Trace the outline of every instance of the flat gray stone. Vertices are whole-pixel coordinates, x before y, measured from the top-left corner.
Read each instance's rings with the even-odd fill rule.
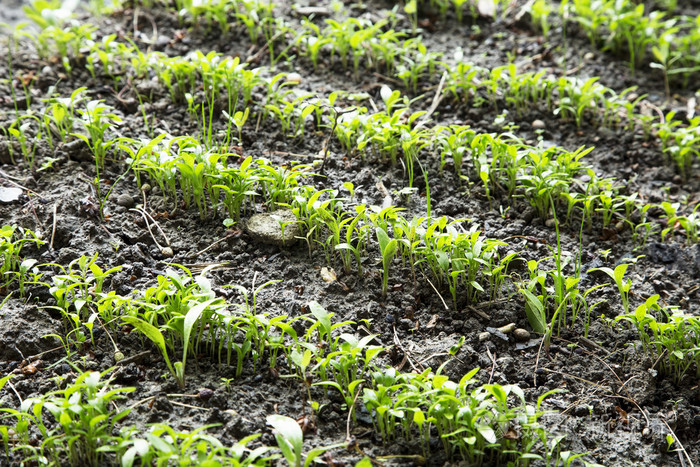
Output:
[[[245,231],[256,241],[262,243],[280,246],[289,246],[295,243],[300,232],[296,217],[290,209],[281,209],[270,213],[256,214],[249,218],[245,225]],[[282,225],[284,225],[284,234],[283,236]]]
[[[23,190],[19,188],[15,187],[0,187],[0,203],[7,204],[17,201],[22,194]]]
[[[128,209],[133,207],[135,203],[134,198],[130,195],[125,193],[120,195],[119,195],[116,201],[119,206],[122,206]]]

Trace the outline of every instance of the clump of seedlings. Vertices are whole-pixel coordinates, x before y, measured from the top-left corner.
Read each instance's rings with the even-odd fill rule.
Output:
[[[29,281],[34,282],[40,278],[40,274],[33,269],[38,260],[30,258],[24,259],[21,254],[22,250],[26,244],[33,244],[38,248],[46,243],[36,233],[28,229],[10,225],[3,225],[0,229],[0,295],[4,295],[10,288],[15,281],[17,281],[21,297],[25,295],[25,286]]]
[[[630,323],[638,332],[643,352],[654,362],[654,368],[658,368],[663,374],[671,377],[675,384],[680,384],[694,364],[696,368],[695,379],[700,378],[700,319],[696,316],[684,313],[676,307],[659,305],[659,294],[649,297],[632,312],[627,312],[616,317],[615,321],[622,321]]]
[[[22,462],[32,461],[48,465],[103,465],[110,460],[119,460],[120,455],[114,456],[113,452],[118,451],[117,444],[124,439],[114,435],[115,426],[129,414],[130,410],[114,410],[114,403],[136,389],[117,387],[111,384],[111,379],[103,379],[109,371],[101,374],[97,372],[88,372],[80,373],[75,380],[64,389],[52,391],[38,397],[33,397],[23,400],[19,409],[2,408],[2,419],[16,421],[11,425],[1,425],[0,429],[8,457],[8,445],[13,444],[13,451],[19,451]],[[31,442],[36,433],[41,441],[40,443]]]

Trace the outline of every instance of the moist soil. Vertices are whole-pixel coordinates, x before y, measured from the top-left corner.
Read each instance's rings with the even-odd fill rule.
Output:
[[[530,403],[553,388],[565,390],[547,398],[542,408],[553,412],[541,421],[554,434],[565,435],[566,450],[585,454],[583,460],[604,465],[688,465],[679,452],[667,448],[666,435],[673,431],[694,463],[700,463],[700,391],[693,370],[678,384],[660,374],[640,350],[637,333],[623,325],[611,326],[609,320],[623,311],[614,285],[597,290],[593,301],[605,300],[591,314],[588,339],[580,322],[554,337],[548,353],[542,352],[541,337],[534,333],[519,341],[494,329],[511,323],[530,331],[521,296],[511,284],[497,301],[449,306],[449,290],[437,293],[424,277],[412,278],[408,268],[392,267],[388,297],[381,296],[381,261],[377,254],[365,259],[364,274],[346,273],[336,264],[334,281],[320,270],[331,267],[318,249],[310,253],[304,242],[281,246],[263,244],[239,226],[226,227],[220,214],[201,219],[197,210],[167,203],[157,188],[142,193],[132,172],[115,184],[100,219],[94,191],[95,166],[81,144],[38,145],[37,168],[53,157],[52,166],[32,172],[24,162],[9,164],[6,138],[2,140],[0,183],[3,187],[22,186],[20,199],[0,205],[2,224],[17,225],[41,234],[46,242],[41,248],[25,247],[22,257],[65,266],[82,255],[97,255],[102,268],[123,267],[105,282],[105,289],[124,295],[153,286],[172,262],[196,271],[215,264],[208,274],[217,292],[235,302],[241,297],[225,286],[235,284],[250,290],[268,281],[279,280],[258,294],[258,310],[293,318],[307,312],[307,304],[314,299],[335,315],[333,322],[354,321],[345,331],[366,336],[365,319],[378,343],[392,349],[381,361],[407,372],[437,368],[449,359],[448,350],[464,336],[463,348],[442,370],[456,380],[476,366],[480,383],[519,384]],[[188,361],[186,389],[179,390],[158,352],[124,326],[110,334],[127,359],[114,370],[115,383],[137,388],[120,404],[129,405],[150,398],[154,402],[137,405],[126,420],[139,427],[162,421],[181,431],[218,423],[209,431],[227,445],[256,432],[263,435],[255,442],[276,445],[265,417],[276,412],[296,419],[310,415],[302,382],[279,376],[293,372],[282,362],[275,372],[247,363],[241,376],[225,387],[221,378],[233,378],[234,371],[204,357]],[[600,83],[619,92],[633,85],[661,110],[684,109],[692,91],[675,88],[673,98],[666,102],[662,77],[646,66],[632,73],[624,59],[591,49],[585,36],[572,31],[565,48],[556,22],[547,41],[515,10],[502,19],[440,17],[432,11],[420,11],[422,38],[428,49],[451,58],[456,47],[462,47],[466,59],[487,68],[515,62],[521,71],[545,70],[556,76],[600,77]],[[13,293],[0,310],[0,376],[13,372],[16,395],[6,387],[0,394],[2,407],[18,407],[18,400],[54,390],[60,377],[70,381],[78,369],[103,371],[115,365],[114,349],[105,332],[95,328],[94,341],[74,350],[69,361],[55,334],[65,334],[65,324],[50,306],[56,303],[44,286],[30,286],[25,300]],[[657,140],[645,141],[641,132],[603,128],[584,122],[581,128],[550,113],[534,110],[524,115],[507,113],[511,133],[534,144],[538,138],[572,150],[584,145],[596,147],[584,160],[600,175],[612,177],[645,202],[680,201],[698,202],[700,181],[696,174],[683,181],[666,160]],[[574,264],[579,254],[583,271],[639,257],[628,273],[633,282],[630,309],[657,292],[665,302],[697,316],[699,312],[700,247],[671,234],[663,243],[658,233],[640,248],[626,228],[579,230],[578,225],[559,225],[563,253]],[[90,99],[104,99],[124,120],[118,131],[131,138],[149,138],[134,89],[149,90],[150,98],[143,106],[157,133],[197,134],[197,128],[184,107],[174,104],[158,81],[122,82],[116,90],[108,77],[93,78],[79,66],[67,77],[58,63],[40,60],[30,44],[23,42],[13,55],[13,81],[20,105],[25,105],[20,80],[30,81],[31,110],[40,115],[50,92],[68,97],[75,88],[87,86]],[[467,219],[488,237],[502,240],[522,258],[510,271],[514,278],[527,275],[525,260],[549,258],[557,243],[553,219],[541,220],[523,198],[487,197],[479,184],[457,177],[448,165],[442,172],[435,157],[426,162],[433,215]],[[103,18],[81,17],[100,26],[99,35],[133,36],[140,49],[160,50],[173,57],[195,50],[256,59],[264,66],[268,56],[235,25],[225,35],[203,24],[181,24],[172,12],[157,9],[127,8]],[[355,201],[376,206],[389,201],[405,209],[404,216],[426,215],[426,183],[416,180],[418,191],[407,197],[397,193],[408,184],[403,167],[345,154],[332,137],[323,175],[305,179],[318,188],[340,189],[345,181],[355,184]],[[319,161],[330,130],[309,128],[303,139],[287,139],[271,119],[258,127],[249,121],[243,129],[242,154],[268,158],[275,165]],[[278,62],[273,72],[299,72],[301,91],[324,96],[335,90],[366,93],[377,103],[381,86],[399,87],[392,78],[369,72],[355,74],[323,60],[316,71],[303,56]],[[339,400],[319,392],[314,395],[324,406],[305,435],[305,448],[345,442],[347,413]],[[467,124],[479,132],[503,132],[496,119],[502,111],[487,106],[476,108],[444,98],[431,116],[434,124]],[[420,454],[420,447],[406,440],[386,445],[373,430],[369,414],[361,410],[349,433],[370,457]],[[390,2],[373,1],[332,10],[326,2],[308,2],[319,8],[317,18],[354,16],[378,19],[394,6]],[[172,258],[156,245],[135,206],[144,204],[171,242]],[[0,82],[0,125],[7,128],[16,117],[8,80]],[[411,111],[429,109],[440,77],[419,83]],[[325,460],[333,465],[353,465],[363,457],[356,451],[337,449]],[[124,161],[111,160],[100,177],[108,187],[129,167]],[[277,14],[294,23],[300,17],[286,4],[277,7]],[[177,398],[169,393],[197,394],[205,388],[214,392],[209,398]],[[587,287],[606,281],[604,276],[592,273],[584,276]],[[411,465],[416,461],[399,457],[385,459],[385,465]],[[447,461],[437,448],[427,463],[440,466]],[[1,60],[0,76],[9,76],[6,60]],[[0,463],[18,463],[18,458],[0,458]],[[400,27],[411,29],[399,11]],[[48,268],[46,282],[56,271]],[[38,371],[25,371],[31,362]]]

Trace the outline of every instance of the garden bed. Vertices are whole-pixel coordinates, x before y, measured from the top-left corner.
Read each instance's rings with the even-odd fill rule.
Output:
[[[0,65],[0,111],[0,212],[6,285],[0,291],[0,378],[0,401],[7,451],[0,451],[0,464],[19,464],[23,458],[75,464],[196,458],[196,442],[226,466],[237,456],[282,457],[275,434],[296,431],[271,415],[291,417],[303,432],[303,454],[331,465],[491,464],[511,460],[526,464],[687,465],[700,462],[700,367],[698,118],[693,72],[664,75],[651,52],[630,59],[625,45],[616,50],[573,18],[586,12],[571,10],[564,28],[557,4],[545,18],[530,14],[534,2],[463,7],[459,19],[451,2],[419,2],[417,13],[391,2],[278,2],[214,2],[222,8],[124,4],[113,12],[80,13],[64,21],[40,14],[30,28],[8,30]],[[92,371],[125,393],[113,400],[101,392],[99,408],[63,419],[51,406],[99,386]],[[65,440],[79,431],[86,415],[106,414],[104,432],[81,435],[72,451]],[[244,441],[248,450],[226,451],[203,432],[227,447]],[[277,236],[257,231],[261,214]],[[698,15],[680,7],[666,16]],[[24,432],[15,422],[31,420]],[[468,407],[478,416],[466,422]]]

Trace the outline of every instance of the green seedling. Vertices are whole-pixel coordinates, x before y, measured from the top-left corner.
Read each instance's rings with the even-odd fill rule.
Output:
[[[535,332],[543,334],[547,331],[547,315],[541,296],[536,296],[529,290],[521,288],[520,291],[526,299],[525,308],[528,321]]]
[[[675,112],[671,111],[661,121],[652,125],[656,130],[661,141],[663,150],[675,164],[682,177],[685,179],[690,175],[693,160],[700,156],[700,152],[698,149],[698,143],[700,143],[700,117],[696,116],[691,119],[687,126],[683,126],[679,120],[675,118]]]
[[[25,161],[29,166],[31,170],[34,170],[35,157],[38,144],[42,138],[41,127],[41,119],[35,115],[27,114],[18,118],[7,130],[10,137],[16,139],[20,146],[20,150]],[[36,127],[36,133],[33,144],[30,144],[30,132],[33,123],[39,123]]]
[[[538,24],[539,27],[542,31],[544,38],[547,39],[548,37],[550,26],[549,20],[549,16],[552,11],[552,7],[547,1],[543,0],[536,0],[532,5],[531,9],[533,21]]]
[[[18,280],[20,287],[20,294],[24,297],[24,285],[31,276],[38,280],[39,276],[38,273],[30,273],[36,261],[31,259],[23,259],[21,252],[25,244],[33,243],[38,248],[45,244],[38,235],[30,230],[15,226],[3,225],[0,229],[0,294],[5,290],[13,283],[15,278]]]
[[[382,282],[382,297],[386,297],[388,290],[388,279],[389,267],[393,259],[397,249],[397,243],[396,239],[390,239],[386,231],[381,227],[376,227],[376,233],[381,255],[383,271]]]
[[[125,316],[121,318],[125,323],[132,326],[154,343],[163,356],[167,366],[180,388],[184,388],[184,371],[181,365],[179,372],[171,364],[163,335],[159,329],[151,324],[138,318],[131,316]]]
[[[121,465],[125,467],[136,465],[230,465],[243,467],[268,465],[276,456],[265,457],[270,448],[265,445],[251,450],[245,446],[261,435],[250,435],[237,442],[230,447],[226,447],[221,441],[205,432],[218,425],[205,425],[191,431],[179,431],[164,423],[158,423],[152,425],[148,431],[140,437],[136,436],[134,427],[125,427],[120,430],[122,441],[112,449],[121,455]]]
[[[594,268],[588,271],[588,273],[596,271],[601,271],[613,280],[618,289],[624,310],[624,314],[629,314],[629,293],[633,282],[629,278],[625,280],[624,276],[629,266],[628,262],[616,266],[614,270],[608,267]]]
[[[628,321],[636,327],[644,350],[655,362],[660,364],[663,373],[671,376],[676,384],[680,384],[684,376],[695,362],[697,372],[696,377],[700,377],[700,350],[698,338],[698,331],[700,327],[700,320],[695,316],[684,314],[674,307],[661,307],[658,303],[659,295],[653,295],[637,307],[634,313],[629,313],[618,316],[615,321]]]
[[[311,466],[315,459],[328,450],[335,449],[345,446],[345,442],[312,450],[306,456],[305,461],[302,455],[303,441],[303,434],[300,426],[295,420],[289,417],[275,414],[267,416],[267,423],[273,427],[276,440],[281,451],[289,466],[300,467],[303,465],[305,467]]]
[[[222,111],[223,115],[227,119],[229,126],[228,132],[230,133],[230,125],[233,124],[237,128],[238,134],[238,143],[242,145],[242,128],[248,118],[250,109],[247,106],[244,112],[238,111],[231,117],[226,111]],[[227,136],[225,147],[229,145],[228,141],[230,141],[229,137]]]
[[[24,461],[30,460],[58,465],[66,462],[72,465],[102,465],[109,458],[106,454],[118,438],[113,435],[114,427],[129,414],[129,409],[115,412],[112,408],[117,400],[123,398],[121,394],[133,392],[136,388],[119,388],[111,385],[111,380],[101,380],[108,373],[86,372],[78,375],[74,383],[63,389],[23,400],[19,410],[3,409],[7,418],[16,418],[16,423],[12,428],[14,449],[22,452]],[[30,429],[41,440],[38,447],[29,442],[29,433]],[[10,430],[3,430],[6,434]]]

